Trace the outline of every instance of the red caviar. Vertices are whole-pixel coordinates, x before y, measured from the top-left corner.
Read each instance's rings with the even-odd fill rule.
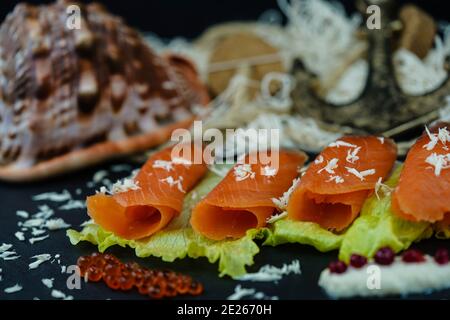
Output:
[[[113,255],[107,254],[93,253],[92,255],[80,257],[77,262],[81,276],[86,277],[89,281],[96,282],[103,280],[110,289],[127,291],[136,288],[140,294],[147,295],[153,298],[176,297],[174,296],[187,294],[194,295],[198,295],[203,292],[203,288],[202,284],[185,275],[168,270],[153,270],[143,267],[136,263],[123,263]]]

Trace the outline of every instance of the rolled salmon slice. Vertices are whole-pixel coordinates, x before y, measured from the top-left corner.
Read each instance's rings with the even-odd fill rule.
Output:
[[[194,207],[191,218],[191,225],[195,231],[213,240],[221,240],[227,238],[238,238],[244,236],[246,231],[252,228],[265,227],[268,218],[279,210],[272,199],[281,197],[286,190],[292,185],[293,181],[298,175],[298,169],[302,167],[307,158],[305,154],[301,152],[280,151],[268,154],[273,159],[278,159],[277,165],[266,164],[261,153],[255,153],[248,155],[242,163],[236,164],[219,184],[201,201]],[[257,161],[248,161],[253,158]]]
[[[348,227],[359,214],[366,198],[373,192],[378,181],[384,181],[389,174],[395,162],[397,154],[397,149],[393,140],[371,136],[364,137],[351,136],[342,138],[326,147],[305,172],[298,186],[291,195],[288,205],[288,219],[315,222],[327,229],[340,231]]]
[[[173,147],[169,147],[152,155],[141,169],[128,190],[110,195],[99,193],[87,198],[87,207],[88,213],[93,220],[104,229],[126,239],[139,239],[149,236],[165,227],[171,220],[181,212],[183,201],[186,193],[193,188],[198,181],[203,177],[207,169],[206,165],[203,161],[199,164],[192,162],[194,152],[202,152],[202,148],[193,144],[184,149],[191,151],[183,153],[182,148],[178,151],[173,153]]]
[[[444,220],[450,222],[450,124],[446,123],[439,123],[421,136],[408,153],[402,171],[400,175],[399,182],[393,193],[392,200],[392,210],[399,216],[407,220],[435,222]]]

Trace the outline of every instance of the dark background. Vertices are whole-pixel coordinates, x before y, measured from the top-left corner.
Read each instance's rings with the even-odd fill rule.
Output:
[[[162,37],[169,37],[182,36],[190,38],[196,37],[212,24],[233,20],[256,20],[265,10],[278,8],[277,0],[158,0],[131,0],[109,1],[98,1],[102,3],[112,12],[123,17],[131,25],[145,31],[151,31]],[[439,20],[450,20],[450,13],[448,0],[415,0],[409,1],[395,0],[398,4],[407,3],[415,3]],[[9,13],[19,1],[11,0],[0,0],[0,21]],[[355,9],[354,0],[341,0],[347,11],[352,13]],[[52,1],[27,0],[28,3],[36,4],[51,3]],[[85,4],[93,1],[77,1]]]
[[[46,262],[37,269],[28,271],[29,257],[42,253],[61,254],[61,263],[65,265],[74,264],[79,256],[93,252],[97,249],[88,243],[83,243],[77,246],[71,246],[63,230],[51,232],[50,238],[32,246],[25,242],[18,241],[14,236],[19,218],[15,215],[16,210],[25,210],[31,213],[37,212],[38,203],[31,201],[32,196],[39,193],[51,191],[61,192],[65,187],[74,195],[76,188],[82,188],[82,193],[75,199],[83,199],[94,192],[94,188],[87,188],[86,184],[97,170],[109,168],[108,164],[41,183],[26,185],[13,185],[0,183],[0,242],[11,243],[22,259],[5,262],[0,260],[0,268],[2,268],[3,280],[0,284],[0,299],[31,299],[35,297],[42,299],[51,299],[50,290],[41,283],[42,278],[55,278],[55,288],[73,296],[77,299],[146,299],[135,292],[125,292],[111,291],[103,284],[82,283],[82,290],[67,291],[65,284],[68,274],[61,274],[59,264]],[[255,20],[267,9],[277,9],[276,0],[175,0],[147,1],[125,0],[123,1],[102,1],[110,11],[125,18],[129,24],[145,31],[151,31],[165,38],[184,36],[189,38],[196,37],[212,24],[233,20]],[[326,299],[327,297],[317,285],[319,275],[329,262],[337,258],[337,252],[320,253],[311,247],[299,245],[285,245],[274,248],[262,246],[260,254],[255,257],[255,265],[249,268],[250,272],[258,270],[261,266],[268,263],[279,266],[295,259],[301,260],[302,276],[288,276],[277,283],[242,283],[243,287],[254,288],[270,296],[276,295],[283,299]],[[111,251],[124,261],[134,260],[150,268],[168,268],[187,273],[205,284],[205,293],[198,299],[222,299],[232,294],[237,282],[227,278],[218,278],[217,264],[210,264],[204,259],[186,259],[172,263],[165,263],[156,258],[139,259],[134,256],[133,250],[114,247]],[[418,4],[438,19],[450,20],[450,12],[445,8],[444,1],[429,0],[425,1],[408,1]],[[55,217],[60,217],[77,229],[80,223],[87,219],[86,211],[82,209],[62,212],[56,211]],[[449,246],[448,242],[431,239],[414,246],[432,254],[437,247]],[[0,21],[20,1],[0,0]],[[432,295],[414,295],[409,298],[418,298],[449,299],[450,291],[446,290]],[[23,284],[24,289],[17,293],[8,295],[3,293],[3,289],[17,283]],[[353,1],[344,0],[345,7],[350,12],[354,11]],[[128,175],[123,173],[109,177],[113,180]],[[28,1],[37,4],[50,1]]]

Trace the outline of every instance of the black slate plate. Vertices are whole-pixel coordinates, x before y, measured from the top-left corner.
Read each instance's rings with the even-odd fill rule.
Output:
[[[81,283],[81,289],[68,290],[65,282],[70,274],[62,274],[57,261],[44,263],[34,270],[28,270],[28,264],[33,261],[29,258],[37,254],[48,253],[52,255],[61,254],[61,265],[74,265],[78,257],[96,251],[96,247],[86,242],[73,247],[65,234],[65,230],[49,231],[50,238],[31,245],[26,241],[22,242],[15,238],[14,233],[19,230],[17,223],[23,219],[16,216],[16,210],[25,210],[31,213],[36,213],[38,204],[47,204],[55,209],[59,204],[47,201],[37,202],[31,200],[32,196],[43,192],[68,190],[75,199],[83,199],[100,187],[88,188],[85,184],[91,180],[95,172],[101,169],[110,169],[114,163],[101,166],[43,182],[25,185],[0,184],[0,243],[11,243],[21,258],[10,261],[0,261],[3,279],[0,283],[0,299],[51,299],[50,290],[42,284],[41,278],[55,278],[54,288],[78,299],[147,299],[134,291],[124,293],[111,290],[103,283]],[[188,274],[205,284],[205,293],[195,299],[224,299],[233,293],[236,285],[240,283],[245,288],[254,288],[268,296],[277,296],[281,299],[328,299],[317,283],[320,273],[331,261],[337,258],[337,252],[321,253],[311,247],[292,244],[275,247],[263,247],[255,259],[255,264],[247,270],[255,271],[265,264],[280,266],[295,259],[300,259],[302,274],[285,276],[279,283],[239,282],[226,278],[218,278],[217,264],[209,264],[205,258],[179,260],[173,263],[166,263],[157,258],[142,259],[135,257],[133,250],[119,247],[110,248],[109,251],[125,261],[134,261],[151,268],[167,268]],[[66,211],[55,210],[55,217],[61,217],[75,228],[80,229],[79,224],[88,219],[84,209]],[[449,247],[449,242],[435,239],[430,239],[414,246],[432,254],[439,247]],[[413,295],[406,298],[435,299],[450,299],[450,290],[425,295]],[[17,283],[23,285],[23,291],[6,295],[2,290]],[[112,181],[128,174],[127,172],[109,174]],[[74,194],[78,187],[84,192],[80,195]],[[192,299],[192,297],[182,297],[186,299]],[[134,167],[138,165],[129,163]]]

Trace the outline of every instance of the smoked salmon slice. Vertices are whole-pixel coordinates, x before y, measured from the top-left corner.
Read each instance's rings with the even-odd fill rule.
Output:
[[[434,222],[443,220],[450,221],[450,124],[444,123],[440,123],[424,133],[409,151],[399,178],[399,182],[393,193],[392,200],[392,210],[399,216],[405,219],[415,221],[423,221]]]
[[[389,174],[395,162],[397,154],[397,148],[392,140],[371,136],[363,137],[349,136],[340,139],[326,147],[305,172],[299,184],[290,197],[288,205],[288,219],[315,222],[327,229],[340,231],[348,227],[358,215],[366,198],[373,192],[378,181],[383,181]]]
[[[277,167],[263,164],[261,152],[248,155],[243,162],[235,165],[218,185],[201,201],[194,207],[191,218],[191,225],[195,231],[213,240],[221,240],[227,238],[238,238],[244,236],[246,231],[252,228],[259,228],[265,226],[268,218],[279,210],[272,199],[280,197],[292,185],[293,181],[298,175],[298,170],[308,158],[303,152],[277,151],[269,157],[278,157]],[[246,161],[252,157],[257,161]]]
[[[202,147],[193,144],[190,148],[191,154],[181,152],[180,157],[172,157],[173,147],[169,147],[152,155],[141,169],[133,181],[131,189],[110,195],[101,192],[87,198],[87,207],[88,213],[93,220],[104,229],[126,239],[138,239],[146,237],[162,229],[176,216],[181,212],[184,196],[203,176],[208,168],[202,160],[199,164],[191,162],[191,155]]]

